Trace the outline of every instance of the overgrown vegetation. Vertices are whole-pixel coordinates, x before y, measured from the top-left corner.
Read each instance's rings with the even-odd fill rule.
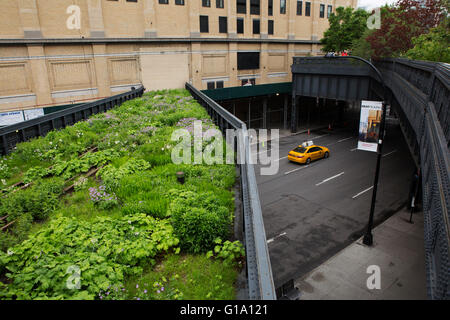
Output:
[[[191,127],[194,120],[200,119],[207,129],[214,126],[203,108],[184,89],[146,93],[142,98],[127,102],[121,106],[59,131],[50,132],[46,137],[19,144],[13,153],[0,159],[2,193],[0,197],[0,227],[5,227],[0,236],[0,298],[19,299],[234,299],[234,286],[244,253],[241,244],[230,242],[234,210],[233,187],[235,183],[235,169],[233,165],[220,164],[176,165],[171,161],[171,151],[176,142],[170,140],[175,129]],[[218,247],[217,238],[224,239],[224,249],[212,255],[206,253]],[[178,183],[175,174],[178,170],[185,172],[185,184]],[[23,189],[13,185],[20,181],[31,184]],[[93,177],[84,175],[96,168],[100,169]],[[73,184],[73,193],[65,194],[63,190]]]

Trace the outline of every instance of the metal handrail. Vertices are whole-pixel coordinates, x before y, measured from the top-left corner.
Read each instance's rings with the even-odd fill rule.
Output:
[[[24,142],[35,137],[44,136],[48,131],[41,130],[43,125],[47,124],[50,129],[59,129],[66,126],[66,117],[74,117],[74,121],[69,124],[72,124],[80,120],[83,120],[92,114],[108,110],[114,106],[123,102],[143,95],[145,88],[141,86],[130,91],[92,102],[72,107],[49,114],[33,119],[0,128],[0,154],[7,154],[14,148],[17,143]],[[81,113],[79,119],[75,119],[78,113]],[[61,125],[55,124],[60,123]]]
[[[185,86],[197,100],[201,104],[206,107],[210,114],[213,118],[220,117],[219,126],[222,131],[230,127],[239,130],[238,146],[237,147],[239,153],[245,153],[240,155],[241,159],[245,159],[245,163],[240,164],[244,223],[244,234],[246,253],[246,263],[248,279],[248,295],[250,300],[276,300],[276,295],[265,231],[263,220],[261,207],[254,169],[251,159],[251,152],[249,138],[246,125],[236,117],[210,98],[187,82]]]

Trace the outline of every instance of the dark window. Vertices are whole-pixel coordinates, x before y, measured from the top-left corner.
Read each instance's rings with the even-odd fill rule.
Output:
[[[268,0],[268,15],[271,16],[273,15],[273,0]]]
[[[286,0],[280,0],[280,14],[286,14]]]
[[[246,0],[235,0],[237,1],[236,5],[237,11],[237,13],[241,13],[246,14]]]
[[[310,2],[306,2],[305,5],[305,16],[310,16],[311,8],[311,4]]]
[[[254,78],[252,79],[245,79],[241,80],[241,86],[244,86],[255,85],[255,83],[256,83]]]
[[[302,7],[303,1],[297,1],[297,15],[302,15]]]
[[[210,7],[211,5],[211,1],[209,0],[202,0],[202,6],[205,7]]]
[[[137,2],[137,0],[127,0],[127,2]]]
[[[324,4],[320,4],[320,18],[324,18],[325,14],[325,6]]]
[[[328,5],[327,10],[327,18],[329,18],[332,12],[332,5]]]
[[[207,89],[210,90],[215,89],[215,82],[207,82]]]
[[[297,147],[291,151],[294,151],[292,152],[301,153],[305,153],[306,149],[303,147]]]
[[[260,0],[250,0],[250,14],[260,15]]]
[[[216,0],[216,8],[224,8],[224,0]]]
[[[237,18],[237,33],[239,34],[243,34],[244,32],[244,19],[242,18]]]
[[[227,17],[219,17],[219,33],[227,33]]]
[[[238,70],[242,70],[259,69],[260,59],[260,53],[258,52],[238,52],[237,55],[237,68]]]
[[[225,87],[224,86],[224,82],[222,81],[217,81],[216,83],[216,87],[217,89]]]
[[[159,4],[169,4],[169,0],[159,0]]]
[[[258,19],[253,19],[253,34],[260,34],[260,20]]]
[[[208,16],[200,16],[200,32],[204,33],[208,33],[209,31],[209,25]]]
[[[273,35],[274,33],[274,20],[268,20],[268,33],[269,35]]]
[[[184,0],[175,0],[175,4],[178,5],[185,5],[185,4]]]

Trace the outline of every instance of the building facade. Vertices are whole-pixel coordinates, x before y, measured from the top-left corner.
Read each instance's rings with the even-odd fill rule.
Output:
[[[131,86],[142,84],[149,90],[184,87],[184,82],[189,82],[199,89],[239,86],[245,84],[261,84],[291,81],[290,65],[293,57],[320,54],[319,40],[328,26],[328,15],[340,6],[356,7],[357,0],[313,0],[309,1],[287,0],[17,0],[13,1],[3,1],[0,10],[0,112],[38,108],[55,105],[83,102],[129,90]]]

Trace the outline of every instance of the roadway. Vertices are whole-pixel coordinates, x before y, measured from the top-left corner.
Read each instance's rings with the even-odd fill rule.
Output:
[[[263,165],[255,165],[260,198],[275,285],[278,287],[290,279],[295,279],[307,273],[348,245],[362,234],[366,227],[369,214],[376,160],[376,153],[357,150],[357,130],[341,128],[341,129],[313,131],[311,135],[303,134],[284,137],[279,139],[279,169],[277,174],[269,176],[261,176],[259,168]],[[405,205],[414,168],[414,163],[398,126],[389,126],[387,130],[382,159],[375,214],[375,222],[380,223]],[[313,140],[315,144],[330,148],[330,157],[313,162],[308,166],[289,162],[286,154],[297,145],[306,140]]]

